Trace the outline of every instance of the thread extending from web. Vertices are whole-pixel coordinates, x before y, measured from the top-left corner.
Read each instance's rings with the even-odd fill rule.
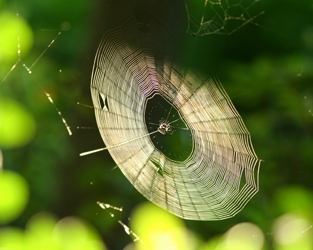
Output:
[[[157,130],[155,131],[154,131],[150,133],[140,136],[136,138],[131,139],[127,141],[114,145],[107,147],[105,147],[89,151],[81,153],[80,152],[80,156],[83,156],[95,153],[102,151],[103,151],[113,148],[121,146],[125,144],[127,144],[131,142],[142,138],[142,137],[146,137],[158,132]]]
[[[143,247],[146,249],[146,247],[144,243],[137,234],[133,231],[124,223],[120,220],[117,220],[117,221],[123,228],[126,233],[127,234],[133,237],[133,241],[135,242],[137,241],[141,242]],[[111,212],[109,211],[110,209],[113,210],[120,212],[124,211],[123,210],[123,208],[115,207],[117,206],[112,206],[112,205],[100,202],[97,202],[98,205],[109,214],[112,218],[116,216]]]
[[[134,17],[121,26],[108,32],[103,39],[96,53],[91,82],[91,94],[98,128],[106,147],[99,149],[109,151],[116,164],[136,189],[150,201],[172,213],[185,219],[196,220],[219,220],[232,217],[240,211],[259,189],[258,173],[261,161],[257,158],[252,145],[250,135],[242,120],[225,91],[217,79],[203,70],[203,66],[178,43],[164,24],[152,18],[151,23],[147,24],[138,23]],[[169,119],[162,131],[161,138],[173,138],[164,129],[172,123],[180,122],[188,127],[187,134],[179,134],[183,141],[191,140],[189,155],[182,160],[173,159],[165,152],[171,152],[172,146],[182,142],[178,141],[163,145],[156,137],[160,134],[155,131],[153,137],[149,136],[147,116],[158,116],[163,110],[161,106],[155,105],[153,110],[148,111],[148,103],[158,97],[167,101],[171,106],[161,117]],[[179,115],[179,119],[168,114],[174,110]],[[181,152],[185,151],[185,146],[181,145]],[[186,60],[180,60],[182,54]]]
[[[194,1],[190,0],[185,0],[185,8],[187,15],[187,33],[191,34],[195,36],[203,36],[207,35],[218,34],[229,35],[235,32],[244,26],[248,24],[252,24],[257,25],[256,20],[259,16],[263,15],[265,12],[257,9],[257,3],[261,1],[259,0],[202,0],[202,6],[200,0],[198,5],[194,5]],[[233,25],[234,22],[237,25]]]
[[[62,33],[63,31],[67,30],[67,28],[71,25],[68,23],[63,23],[63,25],[62,30],[57,33],[57,34],[51,41],[47,46],[41,53],[34,61],[30,66],[27,65],[22,61],[21,56],[21,44],[20,37],[18,34],[17,39],[17,59],[16,61],[9,70],[4,76],[0,82],[0,86],[5,82],[10,75],[16,68],[20,63],[23,63],[22,65],[23,67],[34,80],[38,85],[38,86],[42,88],[36,77],[34,75],[32,70],[35,65],[37,64],[47,51],[53,44],[56,40]],[[49,93],[43,90],[45,95],[49,101],[54,107],[55,110],[59,116],[69,135],[73,135],[71,129],[66,120],[63,116],[61,112],[56,105],[53,100],[53,99]],[[16,18],[19,18],[19,14],[17,10],[16,13]]]

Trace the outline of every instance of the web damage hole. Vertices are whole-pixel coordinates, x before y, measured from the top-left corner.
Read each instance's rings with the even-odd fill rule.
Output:
[[[105,111],[109,111],[109,108],[106,96],[104,94],[100,92],[99,91],[98,96],[99,102],[101,109]]]
[[[243,169],[241,175],[240,181],[239,190],[242,190],[247,183],[246,178],[246,172],[245,174],[246,169]]]

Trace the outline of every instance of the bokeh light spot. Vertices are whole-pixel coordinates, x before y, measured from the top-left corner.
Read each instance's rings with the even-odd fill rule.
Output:
[[[54,238],[62,249],[71,249],[75,250],[78,249],[101,250],[105,250],[106,248],[102,243],[100,237],[95,230],[88,225],[82,221],[74,217],[66,217],[58,222],[54,228],[54,233],[53,231]]]
[[[34,137],[36,129],[36,124],[33,115],[22,105],[12,99],[0,97],[0,148],[6,148],[6,149],[18,147],[23,146],[26,144]]]
[[[131,219],[131,229],[138,235],[145,246],[140,243],[137,244],[138,249],[192,249],[189,244],[193,245],[196,241],[195,237],[185,229],[184,224],[181,219],[150,203],[144,203],[137,207],[132,214]]]
[[[282,216],[277,219],[276,220],[273,225],[274,240],[277,249],[283,249],[288,250],[295,249],[308,250],[313,249],[313,240],[312,242],[313,237],[312,222],[298,215],[289,213]]]
[[[263,233],[259,227],[251,223],[240,223],[231,228],[226,234],[225,237],[225,243],[226,249],[233,250],[261,250],[263,246],[264,242],[264,237]]]
[[[54,216],[50,214],[45,212],[41,212],[41,213],[36,214],[32,217],[29,220],[27,224],[26,237],[26,242],[29,249],[47,249],[45,250],[53,249],[57,249],[57,243],[53,237],[53,231],[55,226],[57,222],[57,220]]]
[[[22,176],[16,173],[9,171],[5,170],[0,172],[0,224],[7,223],[17,218],[21,213],[24,209],[26,205],[28,200],[29,192],[27,183]]]
[[[7,250],[24,250],[24,232],[20,229],[12,227],[3,227],[5,228],[0,228],[0,249]]]
[[[11,62],[17,60],[18,56],[18,44],[20,44],[21,55],[27,54],[33,43],[33,34],[32,30],[25,20],[21,17],[16,15],[9,12],[0,12],[0,61],[1,63],[6,62]]]
[[[277,204],[281,211],[285,213],[292,211],[296,212],[305,216],[306,213],[309,217],[312,214],[313,198],[312,192],[311,191],[299,186],[290,186],[279,189],[276,193],[276,198]]]

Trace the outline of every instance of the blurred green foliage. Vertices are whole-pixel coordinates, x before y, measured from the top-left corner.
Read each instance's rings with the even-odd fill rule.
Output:
[[[134,243],[117,220],[131,225],[131,229],[143,239],[150,248],[176,246],[187,241],[191,249],[237,249],[248,249],[252,241],[254,249],[312,249],[312,224],[313,156],[312,152],[313,120],[313,4],[306,0],[295,1],[261,0],[257,7],[266,12],[256,20],[258,25],[248,24],[231,35],[216,35],[195,37],[185,33],[186,15],[180,1],[153,5],[155,1],[80,1],[68,0],[29,1],[9,0],[0,2],[0,124],[8,124],[5,129],[13,129],[15,133],[8,132],[13,142],[6,141],[10,146],[4,147],[4,136],[0,137],[4,170],[0,175],[0,220],[3,225],[0,229],[0,247],[6,245],[10,249],[33,249],[39,247],[58,249],[105,249],[104,241],[108,249],[142,249],[141,243]],[[89,82],[94,55],[105,30],[127,19],[133,8],[144,15],[146,10],[157,12],[200,62],[209,66],[217,75],[237,108],[250,132],[257,155],[263,160],[260,173],[260,191],[236,217],[225,221],[207,222],[183,221],[149,204],[132,210],[145,200],[129,183],[117,168],[107,152],[79,158],[79,153],[103,146],[98,130],[75,130],[77,126],[96,127],[93,110],[75,104],[79,102],[90,105]],[[50,94],[55,104],[72,128],[74,134],[70,137],[54,107],[46,98],[45,92]],[[122,212],[115,211],[113,218],[96,204],[97,200],[124,208]],[[8,121],[7,114],[12,115],[13,126]],[[18,56],[18,43],[21,50],[20,62]],[[32,68],[30,74],[22,64]],[[59,221],[51,214],[63,219]],[[5,177],[9,173],[15,177]],[[245,239],[238,243],[235,239]],[[16,207],[8,210],[6,206]],[[41,214],[47,210],[50,214]]]
[[[67,217],[61,220],[57,221],[55,217],[48,213],[43,212],[33,216],[28,222],[25,231],[15,227],[7,227],[0,229],[0,247],[4,249],[15,250],[31,250],[36,249],[59,250],[81,249],[90,250],[105,250],[106,248],[102,242],[100,235],[96,232],[94,228],[81,220],[74,217]]]

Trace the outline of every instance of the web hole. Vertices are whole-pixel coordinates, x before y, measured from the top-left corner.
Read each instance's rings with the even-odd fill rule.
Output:
[[[98,96],[100,107],[102,110],[109,111],[109,108],[107,99],[103,93],[99,92],[98,95]]]

